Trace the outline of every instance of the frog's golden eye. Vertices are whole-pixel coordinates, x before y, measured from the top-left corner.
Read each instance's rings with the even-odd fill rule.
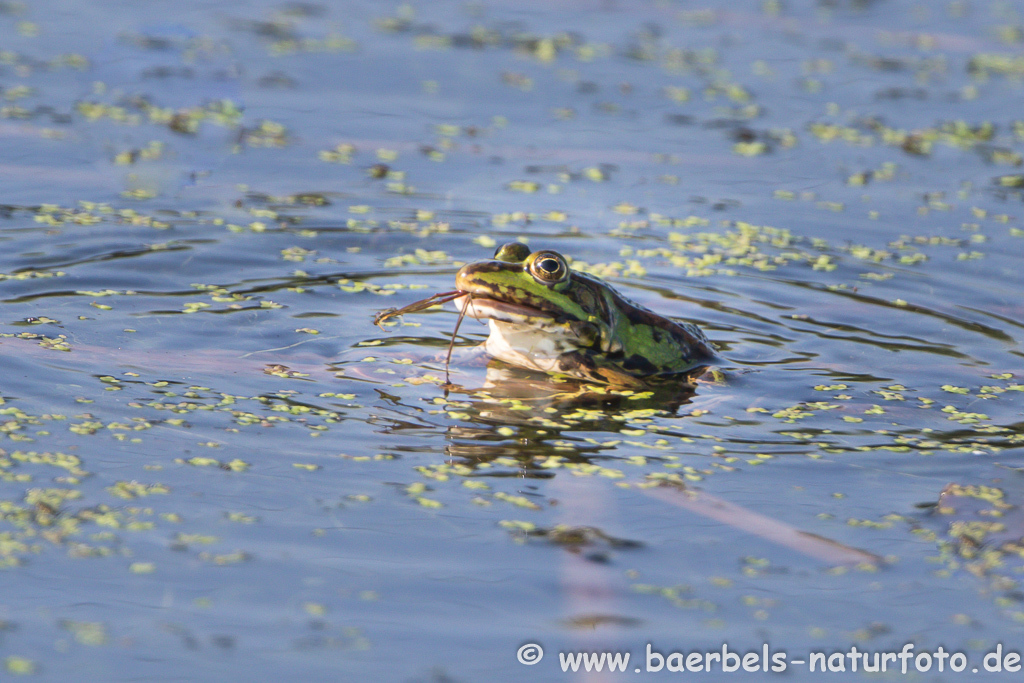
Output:
[[[532,275],[537,279],[545,283],[555,283],[567,279],[569,272],[568,266],[564,258],[559,253],[548,251],[536,253],[530,258],[529,269]]]

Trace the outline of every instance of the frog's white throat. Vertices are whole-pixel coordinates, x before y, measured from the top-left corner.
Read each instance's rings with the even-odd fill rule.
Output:
[[[564,323],[558,323],[549,315],[525,306],[500,301],[483,296],[471,297],[467,296],[454,299],[456,305],[466,316],[488,321],[490,333],[483,347],[488,354],[509,364],[545,372],[564,372],[558,360],[563,354],[580,349],[579,340]]]
[[[579,348],[568,337],[538,327],[489,319],[490,334],[484,345],[487,353],[496,358],[513,365],[530,368],[545,372],[556,372],[561,371],[558,360],[561,355]]]

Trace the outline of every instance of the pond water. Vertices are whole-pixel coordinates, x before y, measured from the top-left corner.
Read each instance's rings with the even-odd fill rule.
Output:
[[[631,2],[232,3],[12,0],[0,3],[0,397],[0,657],[7,673],[54,681],[286,680],[497,681],[679,677],[673,652],[784,653],[788,680],[810,680],[810,653],[958,652],[981,673],[986,652],[1024,650],[1022,404],[1024,69],[1024,13],[1008,2]],[[692,392],[599,390],[457,357],[445,392],[443,356],[457,316],[450,306],[374,327],[374,313],[453,288],[455,270],[514,239],[558,250],[655,312],[701,325],[723,360]],[[630,652],[626,673],[563,673],[559,653]],[[456,338],[460,352],[484,340],[487,329],[467,320]],[[844,654],[827,661],[836,680],[860,677]],[[936,664],[915,680],[947,680]]]

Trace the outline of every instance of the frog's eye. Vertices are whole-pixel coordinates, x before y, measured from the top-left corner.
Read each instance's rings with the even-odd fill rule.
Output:
[[[529,256],[530,252],[529,247],[525,244],[518,242],[503,244],[495,250],[494,259],[502,261],[517,263],[521,263]]]
[[[546,283],[554,283],[564,280],[568,277],[569,269],[563,257],[555,252],[539,252],[533,256],[530,262],[529,269],[532,275],[537,279]]]

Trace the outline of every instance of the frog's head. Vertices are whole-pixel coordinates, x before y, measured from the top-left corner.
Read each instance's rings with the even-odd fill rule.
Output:
[[[614,345],[611,341],[611,326],[606,314],[606,304],[600,291],[595,291],[595,280],[576,277],[564,257],[551,249],[532,252],[524,243],[509,243],[498,248],[493,259],[466,264],[456,275],[456,288],[470,295],[456,299],[457,305],[470,317],[489,320],[492,331],[487,343],[488,353],[521,366],[523,358],[530,359],[533,365],[545,370],[544,365],[571,351],[608,352]]]

